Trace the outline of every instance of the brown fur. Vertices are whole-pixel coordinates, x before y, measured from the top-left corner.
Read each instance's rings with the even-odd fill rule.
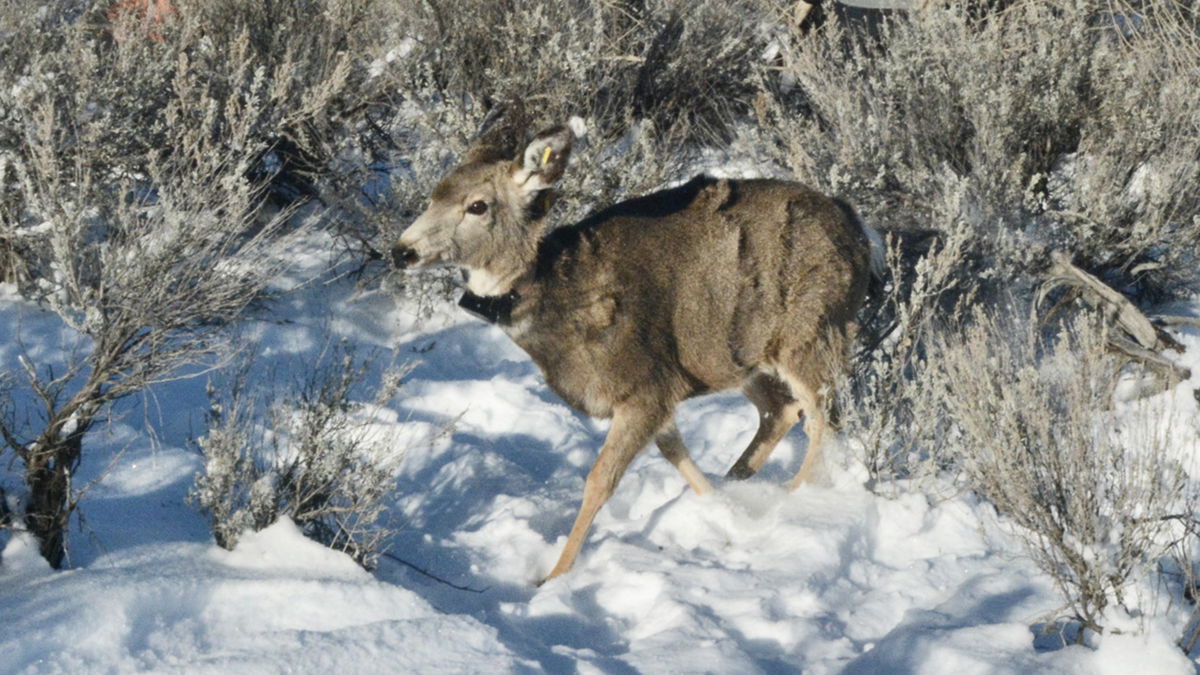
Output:
[[[575,224],[545,234],[545,223],[527,213],[535,193],[521,190],[522,178],[543,190],[559,178],[569,154],[571,135],[560,128],[539,135],[522,162],[472,161],[457,169],[435,190],[431,207],[397,245],[397,257],[464,265],[486,280],[496,295],[515,291],[510,323],[503,328],[538,364],[550,386],[567,402],[593,416],[614,418],[610,433],[588,478],[581,511],[551,578],[570,568],[597,510],[608,499],[632,458],[652,439],[698,493],[710,489],[684,448],[672,417],[677,404],[690,397],[741,386],[760,411],[760,430],[729,473],[736,478],[752,475],[803,412],[810,449],[793,486],[812,478],[825,425],[825,394],[836,373],[843,368],[869,278],[869,249],[864,233],[848,208],[798,183],[774,180],[721,180],[700,176],[681,186],[618,204]],[[492,200],[486,225],[460,214],[465,205],[479,199]],[[546,167],[540,184],[536,161],[547,144],[563,154],[561,165]]]

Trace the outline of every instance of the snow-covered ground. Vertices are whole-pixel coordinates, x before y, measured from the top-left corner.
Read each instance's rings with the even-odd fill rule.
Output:
[[[752,436],[758,418],[750,404],[732,393],[693,400],[681,409],[678,422],[693,455],[718,489],[698,497],[656,452],[639,456],[599,518],[573,571],[538,588],[532,584],[552,566],[575,514],[585,477],[607,427],[570,410],[547,389],[536,368],[500,331],[447,306],[420,324],[387,293],[357,291],[348,279],[285,293],[250,330],[262,372],[284,372],[327,344],[330,334],[418,363],[390,409],[377,417],[407,452],[396,480],[390,553],[461,588],[452,587],[386,558],[374,574],[302,537],[289,522],[246,536],[232,553],[214,546],[204,518],[184,502],[201,461],[187,441],[203,431],[204,381],[172,382],[122,406],[112,422],[88,434],[82,481],[101,477],[82,503],[83,522],[71,530],[71,569],[51,572],[22,537],[8,537],[0,570],[0,672],[695,672],[1148,673],[1193,672],[1195,666],[1173,643],[1191,607],[1177,602],[1162,580],[1147,576],[1130,592],[1126,630],[1100,637],[1096,647],[1068,646],[1033,629],[1063,605],[1050,580],[1023,557],[1020,544],[989,507],[965,494],[934,501],[902,484],[880,496],[861,487],[866,475],[844,451],[830,450],[839,468],[829,486],[782,490],[803,456],[804,434],[792,431],[757,478],[740,484],[719,479]],[[59,321],[0,287],[0,368],[15,368],[21,347],[43,359],[70,345]],[[1189,392],[1200,385],[1199,374],[1175,392],[1176,423],[1200,427],[1200,414]],[[1185,333],[1187,365],[1200,374],[1200,332]],[[302,277],[317,269],[327,241],[315,241]]]

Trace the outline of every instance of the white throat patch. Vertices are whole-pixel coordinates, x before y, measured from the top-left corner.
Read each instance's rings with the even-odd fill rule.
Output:
[[[486,270],[469,268],[467,287],[474,294],[480,296],[499,296],[507,294],[511,290],[512,282],[497,276]]]

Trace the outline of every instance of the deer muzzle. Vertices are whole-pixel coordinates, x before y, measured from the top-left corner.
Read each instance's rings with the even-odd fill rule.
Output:
[[[415,265],[419,261],[420,256],[415,249],[401,243],[392,248],[391,254],[393,265],[398,269],[402,270]]]

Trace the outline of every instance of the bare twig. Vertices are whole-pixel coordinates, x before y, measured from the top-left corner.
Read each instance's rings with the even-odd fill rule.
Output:
[[[477,589],[466,586],[455,584],[432,573],[414,564],[389,553],[384,552],[381,556],[415,571],[424,576],[439,583],[458,590],[474,593],[482,593],[488,590],[488,586],[482,589]]]

